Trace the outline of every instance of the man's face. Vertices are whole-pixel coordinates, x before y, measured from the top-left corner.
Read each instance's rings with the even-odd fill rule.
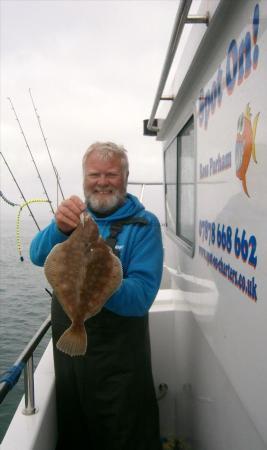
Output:
[[[101,158],[98,154],[93,152],[88,157],[85,165],[84,180],[84,192],[86,201],[91,209],[96,212],[103,213],[111,212],[123,203],[125,198],[127,179],[125,179],[120,158],[116,155],[107,160]]]

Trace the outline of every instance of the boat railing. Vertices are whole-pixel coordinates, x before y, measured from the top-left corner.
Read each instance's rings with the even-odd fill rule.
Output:
[[[39,344],[51,326],[51,317],[49,315],[29,342],[24,349],[14,364],[5,372],[0,377],[0,405],[8,393],[15,385],[18,381],[23,370],[24,372],[24,381],[25,403],[25,407],[23,411],[24,415],[31,415],[38,411],[35,405],[34,390],[34,373],[33,354]]]
[[[158,133],[160,129],[157,124],[157,120],[155,118],[159,104],[161,100],[167,100],[174,101],[174,96],[169,97],[164,97],[163,93],[168,77],[178,46],[180,42],[185,24],[206,24],[207,27],[209,23],[209,14],[198,16],[200,15],[188,15],[192,2],[192,0],[181,0],[179,4],[172,33],[169,44],[159,83],[151,113],[150,117],[147,124],[147,129],[151,132]]]
[[[128,184],[128,186],[140,186],[141,190],[139,195],[138,197],[141,203],[143,201],[144,193],[146,185],[147,186],[162,186],[165,184],[162,182],[153,182],[135,181],[130,181],[126,184]]]
[[[127,184],[129,188],[134,188],[138,186],[139,189],[137,194],[133,189],[128,189],[128,193],[129,192],[136,195],[141,203],[150,211],[155,214],[158,218],[162,227],[165,227],[166,223],[165,214],[165,210],[163,206],[164,198],[164,181],[145,181],[141,180],[133,181],[129,180]],[[159,190],[160,186],[162,188]]]

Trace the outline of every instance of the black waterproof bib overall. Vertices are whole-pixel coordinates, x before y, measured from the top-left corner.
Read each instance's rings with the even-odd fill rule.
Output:
[[[85,322],[88,339],[87,352],[85,356],[77,357],[71,357],[56,349],[55,344],[61,335],[71,323],[55,296],[52,300],[52,331],[54,346],[54,359],[55,365],[59,439],[57,449],[120,450],[161,450],[159,431],[158,407],[155,394],[151,366],[148,314],[142,317],[127,317],[116,315],[105,308],[98,314]]]

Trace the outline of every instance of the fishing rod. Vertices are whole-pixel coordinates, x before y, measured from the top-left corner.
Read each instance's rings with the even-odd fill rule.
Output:
[[[2,152],[0,152],[1,155],[4,161],[4,162],[8,169],[19,191],[25,203],[27,203],[26,207],[27,206],[31,216],[33,219],[39,231],[40,231],[40,228],[30,207],[16,179],[5,158]]]
[[[49,156],[52,167],[56,177],[57,182],[57,186],[59,187],[63,200],[64,200],[64,196],[61,185],[59,179],[59,175],[57,170],[53,162],[50,151],[48,145],[46,137],[45,137],[41,123],[40,116],[35,105],[31,91],[31,89],[29,89],[29,92],[32,103],[35,113],[44,142]]]
[[[16,206],[20,206],[20,205],[13,202],[7,198],[1,190],[0,191],[0,197],[8,204],[13,207]]]
[[[15,117],[17,121],[22,134],[27,148],[29,152],[34,165],[37,172],[38,176],[40,180],[46,196],[47,200],[49,203],[52,213],[55,214],[54,210],[52,206],[52,202],[50,200],[47,192],[42,179],[35,161],[31,151],[27,140],[23,130],[16,112],[10,97],[8,97],[9,103],[10,101],[11,109],[13,110]]]

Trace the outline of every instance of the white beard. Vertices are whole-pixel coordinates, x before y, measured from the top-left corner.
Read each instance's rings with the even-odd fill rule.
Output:
[[[91,209],[96,212],[101,213],[106,213],[111,211],[115,209],[121,205],[124,202],[125,196],[117,191],[115,191],[106,198],[101,199],[97,194],[85,192],[85,199],[90,209]]]

